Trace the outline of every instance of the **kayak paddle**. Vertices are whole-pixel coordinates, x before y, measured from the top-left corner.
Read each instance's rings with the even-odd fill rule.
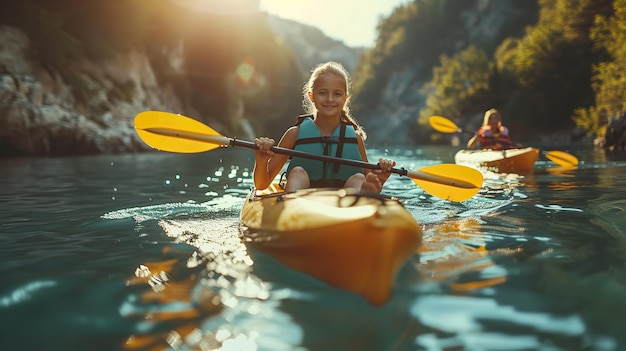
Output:
[[[229,146],[257,149],[256,143],[223,136],[212,128],[194,119],[177,114],[159,111],[144,111],[135,116],[134,125],[138,136],[148,145],[155,149],[164,151],[182,153],[198,153]],[[475,169],[464,166],[452,164],[436,164],[416,171],[394,168],[390,172],[404,176],[408,176],[419,186],[427,192],[439,198],[458,202],[467,200],[475,195],[483,184],[483,175]],[[273,146],[272,151],[276,153],[370,169],[379,169],[378,164],[372,164],[361,161],[307,153],[291,149]]]
[[[431,127],[437,131],[444,133],[460,133],[475,134],[471,132],[464,131],[455,124],[454,122],[447,118],[440,116],[431,116],[429,120]],[[548,151],[544,151],[540,151],[549,159],[555,163],[561,166],[569,166],[569,167],[578,165],[579,161],[575,156],[565,152],[556,150]]]

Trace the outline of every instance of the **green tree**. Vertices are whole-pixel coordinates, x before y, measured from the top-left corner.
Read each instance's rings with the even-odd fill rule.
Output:
[[[354,73],[354,94],[353,105],[356,114],[360,116],[367,116],[369,111],[374,109],[378,106],[382,90],[393,75],[400,67],[417,67],[416,81],[429,81],[432,77],[432,67],[438,63],[440,54],[454,54],[458,39],[465,36],[463,29],[458,26],[450,24],[461,23],[464,11],[472,6],[473,1],[445,0],[419,0],[404,5],[396,9],[389,17],[382,19],[377,28],[378,34],[376,46],[364,54],[359,65]],[[433,40],[433,33],[437,33],[438,40]]]
[[[422,89],[427,95],[426,106],[422,109],[417,123],[427,125],[429,116],[436,115],[441,115],[456,119],[469,112],[473,112],[484,108],[481,103],[485,100],[489,87],[490,65],[489,59],[484,51],[472,46],[450,58],[445,55],[441,55],[440,65],[433,68],[433,79]]]
[[[596,14],[610,13],[611,0],[540,0],[540,15],[538,25],[528,29],[526,35],[522,39],[506,40],[496,52],[496,66],[504,79],[513,84],[515,88],[505,105],[505,111],[509,119],[517,121],[517,125],[524,130],[519,132],[531,134],[531,129],[549,131],[554,131],[573,126],[571,116],[576,109],[587,107],[593,105],[594,95],[591,86],[592,66],[601,56],[594,48],[589,34]]]
[[[605,61],[593,65],[593,90],[595,94],[595,105],[590,107],[577,109],[574,114],[573,119],[577,126],[581,127],[590,136],[604,136],[605,128],[609,118],[621,115],[626,109],[626,0],[616,0],[613,4],[614,16],[598,16],[591,32],[591,38],[598,49],[606,51],[609,58]]]

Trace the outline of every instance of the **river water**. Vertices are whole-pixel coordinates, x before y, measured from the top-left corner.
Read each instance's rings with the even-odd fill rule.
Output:
[[[424,228],[423,246],[399,273],[390,302],[375,308],[356,295],[328,286],[300,272],[290,270],[267,256],[249,250],[239,239],[238,212],[251,183],[252,151],[237,149],[219,149],[200,155],[153,153],[53,159],[7,159],[0,161],[0,215],[0,344],[4,350],[458,350],[626,350],[626,183],[626,155],[608,156],[597,150],[564,150],[575,154],[582,160],[578,168],[564,169],[541,158],[534,173],[523,177],[485,172],[485,184],[476,197],[461,203],[445,202],[424,192],[409,179],[392,175],[383,192],[398,197]],[[371,149],[371,160],[385,154],[410,170],[453,160],[454,149],[448,147]]]

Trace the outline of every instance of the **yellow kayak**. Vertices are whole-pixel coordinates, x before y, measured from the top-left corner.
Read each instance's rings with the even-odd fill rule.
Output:
[[[455,164],[486,168],[498,173],[527,173],[533,171],[535,162],[538,160],[539,153],[539,149],[529,147],[525,148],[500,150],[460,150],[455,155]]]
[[[357,193],[342,189],[305,189],[285,194],[276,184],[267,189],[262,191],[252,190],[245,201],[240,214],[240,222],[245,241],[254,248],[269,255],[291,268],[308,274],[330,285],[359,294],[374,305],[384,304],[389,298],[396,275],[404,264],[415,254],[421,243],[422,233],[420,226],[402,204],[396,200],[376,194]]]

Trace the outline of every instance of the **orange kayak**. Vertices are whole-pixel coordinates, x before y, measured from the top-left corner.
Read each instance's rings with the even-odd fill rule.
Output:
[[[308,274],[332,286],[350,291],[360,295],[373,305],[382,305],[389,299],[396,276],[400,269],[417,251],[421,243],[422,233],[420,225],[398,200],[376,194],[352,193],[344,189],[305,189],[290,193],[283,193],[276,185],[262,191],[252,190],[245,201],[240,214],[240,222],[244,240],[254,248],[269,255],[291,268]]]
[[[527,148],[500,150],[460,150],[455,155],[455,164],[484,168],[499,173],[527,173],[533,171],[535,162],[538,160],[539,153],[539,149],[528,147]]]

